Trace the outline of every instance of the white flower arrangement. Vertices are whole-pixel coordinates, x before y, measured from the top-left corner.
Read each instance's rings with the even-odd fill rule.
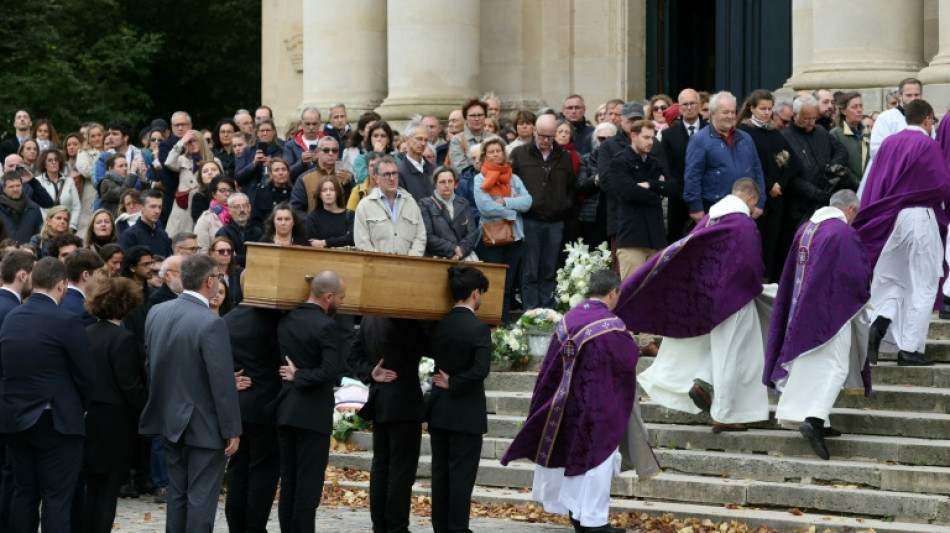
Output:
[[[564,316],[553,309],[541,308],[537,308],[525,312],[519,319],[519,325],[526,330],[539,330],[545,332],[549,332],[553,330]]]
[[[419,378],[420,382],[425,382],[429,376],[435,371],[435,363],[433,359],[426,357],[421,357],[418,369]]]
[[[558,270],[556,279],[557,283],[556,292],[557,310],[565,312],[577,305],[588,297],[588,285],[590,277],[593,272],[611,267],[611,255],[606,241],[591,251],[588,245],[584,244],[582,238],[575,242],[566,244],[565,249],[567,256],[564,266]]]
[[[528,346],[524,331],[521,327],[516,325],[509,327],[499,327],[492,334],[492,362],[496,365],[502,367],[520,368],[527,364],[529,359]]]

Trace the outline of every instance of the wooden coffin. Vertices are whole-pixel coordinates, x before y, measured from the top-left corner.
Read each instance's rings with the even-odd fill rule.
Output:
[[[448,268],[456,262],[448,260],[403,256],[371,252],[255,243],[247,243],[247,256],[243,302],[249,305],[269,308],[292,309],[309,298],[309,278],[321,270],[332,270],[342,275],[346,284],[346,296],[340,312],[417,319],[441,319],[454,303],[448,285]],[[483,297],[482,304],[476,315],[485,322],[495,324],[500,323],[507,265],[490,263],[470,263],[485,273],[491,287]]]

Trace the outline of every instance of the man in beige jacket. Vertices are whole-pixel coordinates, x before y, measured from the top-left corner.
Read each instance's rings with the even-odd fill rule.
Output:
[[[374,162],[373,169],[377,179],[378,187],[374,189],[358,205],[355,216],[354,239],[356,247],[361,250],[422,257],[426,246],[426,231],[419,208],[412,196],[405,190],[398,187],[398,177],[397,162],[387,155]]]

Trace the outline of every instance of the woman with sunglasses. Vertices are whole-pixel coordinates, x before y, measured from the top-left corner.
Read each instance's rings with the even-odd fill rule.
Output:
[[[181,140],[172,147],[165,161],[166,172],[178,173],[178,191],[166,193],[175,195],[172,209],[165,226],[165,230],[170,236],[182,232],[192,232],[194,228],[194,221],[191,216],[191,204],[195,193],[198,189],[198,178],[201,162],[215,160],[210,148],[206,144],[202,135],[197,130],[190,130],[183,135]]]
[[[665,94],[657,94],[651,98],[650,103],[651,117],[654,123],[658,138],[660,136],[660,132],[671,125],[667,122],[664,112],[673,104],[672,98]]]
[[[209,208],[200,216],[195,224],[194,232],[197,236],[199,248],[202,253],[207,252],[218,231],[229,222],[231,217],[227,202],[229,196],[236,191],[236,183],[232,178],[221,177],[213,179],[209,187],[211,194],[211,200]]]
[[[216,270],[222,282],[228,286],[228,291],[231,295],[230,302],[232,307],[238,305],[244,297],[240,285],[240,278],[243,268],[239,267],[234,259],[235,256],[233,243],[226,237],[216,237],[212,242],[208,251],[214,260],[216,265]]]

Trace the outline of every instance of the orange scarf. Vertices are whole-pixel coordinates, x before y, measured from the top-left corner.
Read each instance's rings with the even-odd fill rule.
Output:
[[[508,164],[498,165],[484,160],[481,168],[481,172],[485,179],[481,187],[485,192],[491,196],[510,197],[511,193],[511,187],[512,167]]]

